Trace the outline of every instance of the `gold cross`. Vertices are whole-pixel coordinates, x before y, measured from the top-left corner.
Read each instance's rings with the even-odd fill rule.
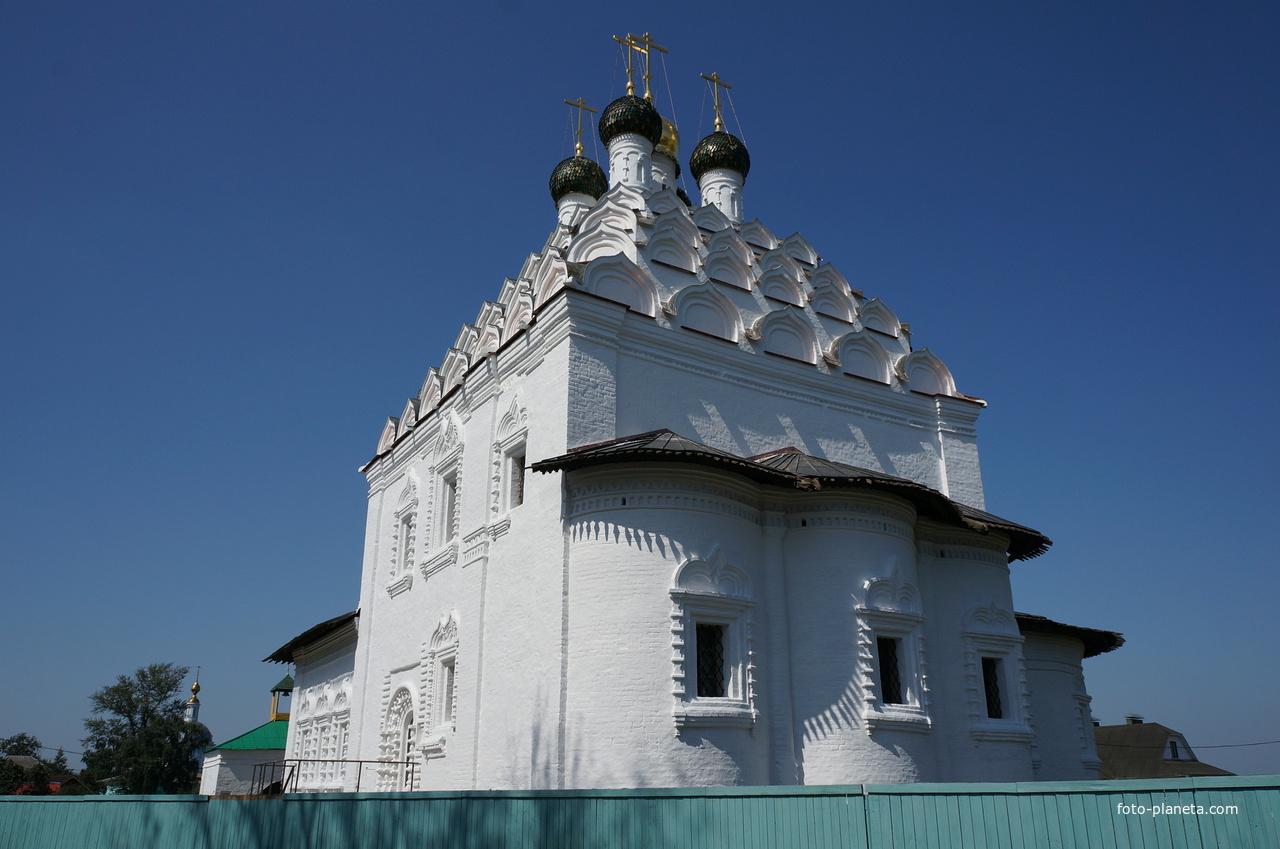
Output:
[[[627,71],[628,79],[627,92],[630,96],[635,94],[635,88],[633,78],[633,59],[632,50],[644,54],[645,60],[645,68],[642,77],[645,84],[645,100],[653,101],[650,84],[652,79],[651,66],[651,50],[656,50],[664,54],[670,52],[665,48],[658,45],[653,41],[650,33],[647,32],[640,36],[628,34],[625,39],[613,36],[614,40],[630,48],[627,54]]]
[[[713,83],[715,119],[715,131],[720,132],[724,130],[724,124],[722,118],[722,107],[720,102],[719,87],[727,89],[731,89],[730,85],[722,81],[717,73],[714,72],[709,76],[705,74],[700,74],[701,77]]]
[[[580,97],[575,101],[564,100],[565,104],[578,109],[578,124],[576,132],[575,155],[579,157],[583,156],[584,148],[581,138],[583,130],[583,110],[595,113],[599,111],[586,105],[584,98]]]

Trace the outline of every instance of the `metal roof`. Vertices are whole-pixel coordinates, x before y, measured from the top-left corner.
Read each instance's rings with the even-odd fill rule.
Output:
[[[264,659],[264,662],[290,663],[294,661],[293,655],[296,650],[319,640],[339,630],[357,617],[358,609],[324,621],[314,626],[291,640]]]
[[[1071,625],[1055,621],[1042,616],[1015,612],[1015,621],[1021,633],[1045,633],[1080,639],[1084,645],[1086,658],[1115,650],[1124,644],[1125,640],[1122,634],[1116,632]]]
[[[569,471],[602,464],[642,461],[688,462],[738,474],[760,483],[805,491],[845,488],[872,489],[901,497],[913,503],[919,514],[943,523],[962,527],[985,534],[995,529],[1010,537],[1008,553],[1011,560],[1030,559],[1043,554],[1052,543],[1046,536],[1030,528],[951,500],[940,492],[910,480],[809,455],[792,447],[746,458],[691,440],[664,428],[644,433],[579,447],[565,454],[535,463],[530,468],[538,472]]]
[[[272,720],[252,730],[213,747],[206,751],[225,750],[284,750],[286,746],[288,720]]]
[[[1230,776],[1234,773],[1202,762],[1195,758],[1194,752],[1186,752],[1191,757],[1169,758],[1164,757],[1170,737],[1186,742],[1181,733],[1160,724],[1144,723],[1094,727],[1098,754],[1103,764],[1100,778],[1109,779],[1121,779],[1170,778],[1186,776]]]

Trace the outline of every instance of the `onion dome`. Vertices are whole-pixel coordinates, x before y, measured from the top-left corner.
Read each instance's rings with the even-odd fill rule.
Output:
[[[663,153],[677,162],[677,176],[679,171],[679,133],[676,127],[667,118],[662,118],[662,130],[660,139],[655,146],[655,152]]]
[[[677,187],[676,194],[679,199],[684,202],[686,206],[692,208],[693,204],[689,196],[682,187]]]
[[[700,141],[691,154],[690,168],[695,180],[700,180],[703,174],[713,169],[726,168],[740,173],[745,181],[750,165],[749,155],[746,147],[740,139],[724,131],[716,131]]]
[[[580,193],[589,195],[594,198],[599,198],[608,188],[608,183],[602,168],[594,160],[581,156],[574,156],[563,160],[554,168],[549,181],[549,187],[554,203],[558,205],[561,198],[570,193]]]
[[[626,133],[636,133],[646,138],[656,147],[661,140],[663,133],[663,121],[655,107],[646,99],[633,95],[624,95],[608,105],[601,114],[598,124],[599,137],[606,148],[611,140],[617,136]]]

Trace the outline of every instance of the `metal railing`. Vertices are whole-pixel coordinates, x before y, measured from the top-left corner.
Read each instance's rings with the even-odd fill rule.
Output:
[[[305,765],[313,764],[335,766],[338,787],[326,787],[316,792],[343,792],[348,790],[347,785],[346,765],[355,765],[355,786],[352,792],[361,792],[364,770],[372,768],[381,774],[393,769],[399,773],[396,790],[416,790],[416,762],[410,759],[402,761],[339,759],[287,758],[255,765],[252,773],[250,794],[255,795],[279,795],[283,793],[308,792],[310,788],[305,786],[300,790]]]

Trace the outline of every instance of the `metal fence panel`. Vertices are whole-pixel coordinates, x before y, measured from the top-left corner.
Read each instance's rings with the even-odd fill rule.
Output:
[[[0,798],[0,849],[338,849],[493,849],[868,849],[999,849],[1097,847],[1104,849],[1242,849],[1280,847],[1280,776],[1145,781],[620,790],[496,791],[375,794],[291,794],[280,798],[224,799],[190,796]]]

